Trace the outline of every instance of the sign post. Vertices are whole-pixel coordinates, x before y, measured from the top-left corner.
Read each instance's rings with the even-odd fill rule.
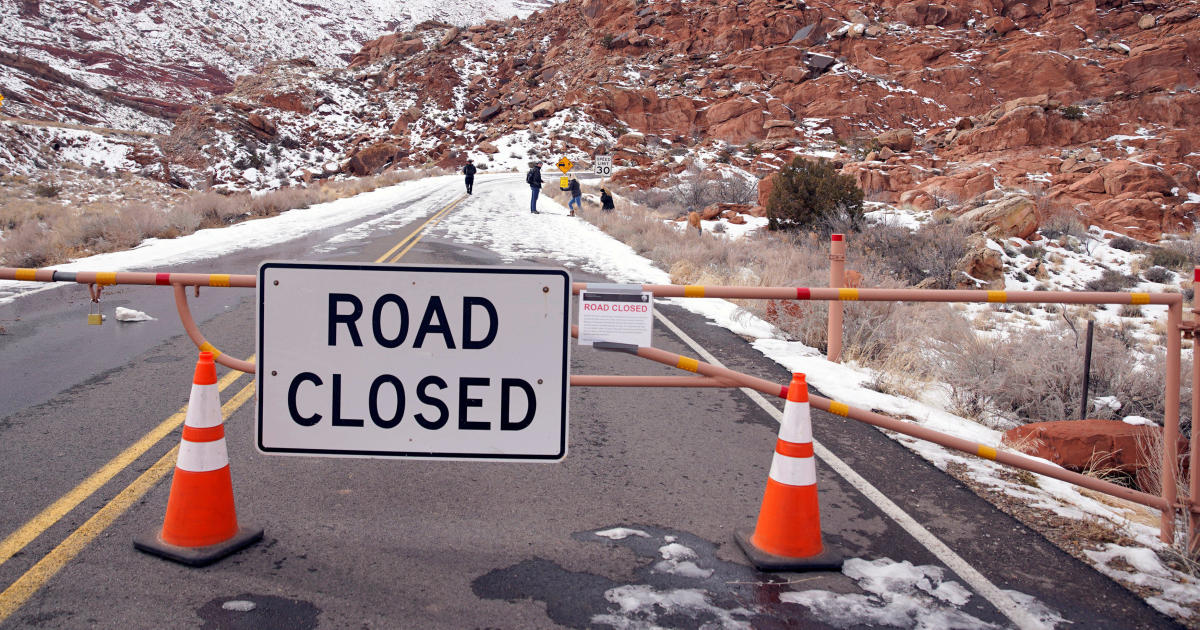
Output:
[[[418,266],[265,262],[258,271],[258,402],[256,446],[262,453],[321,456],[518,461],[557,461],[566,455],[567,438],[571,280],[566,270],[543,268]]]

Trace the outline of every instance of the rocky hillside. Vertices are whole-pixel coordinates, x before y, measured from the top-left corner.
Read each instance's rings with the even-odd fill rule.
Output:
[[[432,18],[463,25],[494,17],[525,15],[551,0],[413,0],[402,2],[390,0],[233,0],[222,2],[198,0],[13,0],[0,3],[0,93],[6,97],[0,115],[167,134],[175,118],[193,106],[232,89],[238,76],[250,74],[264,63],[278,59],[307,59],[324,66],[343,66],[364,42]],[[78,145],[84,141],[76,134],[52,138],[29,129],[17,130],[0,124],[0,168],[29,172],[54,160],[41,144]],[[135,155],[140,165],[157,158],[156,147],[117,142],[106,149]]]
[[[275,62],[236,82],[228,93],[180,114],[164,148],[169,168],[181,180],[239,187],[269,187],[342,173],[364,174],[407,164],[457,164],[470,153],[492,166],[516,166],[532,157],[551,158],[562,152],[583,159],[601,147],[613,150],[625,184],[644,187],[698,163],[729,162],[761,177],[798,154],[828,156],[857,178],[870,199],[924,210],[975,211],[1017,235],[1028,235],[1046,215],[1078,213],[1094,224],[1151,240],[1166,232],[1190,231],[1200,203],[1200,75],[1200,5],[1194,0],[982,0],[940,4],[929,0],[807,3],[797,0],[568,0],[521,19],[481,22],[465,28],[433,20],[368,42],[341,68],[317,58]]]

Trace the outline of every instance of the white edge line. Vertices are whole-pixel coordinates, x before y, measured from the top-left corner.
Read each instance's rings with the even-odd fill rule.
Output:
[[[957,574],[978,593],[1018,627],[1023,630],[1046,629],[1046,625],[1017,604],[1014,600],[880,491],[843,461],[814,439],[814,452],[821,460],[848,482],[942,562]],[[721,362],[656,309],[653,315],[681,340],[704,358],[707,362],[720,367],[724,367]],[[782,420],[782,412],[776,407],[767,402],[759,392],[746,388],[739,388],[778,422]]]

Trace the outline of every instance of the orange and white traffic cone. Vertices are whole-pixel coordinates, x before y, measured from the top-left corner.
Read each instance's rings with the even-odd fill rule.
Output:
[[[196,368],[164,522],[160,531],[134,540],[135,549],[193,566],[207,565],[250,545],[263,538],[263,529],[238,527],[213,354],[201,351]]]
[[[762,571],[840,570],[842,563],[841,555],[824,547],[821,535],[815,463],[808,392],[804,373],[795,373],[789,387],[778,438],[756,527],[752,533],[748,530],[736,532],[735,539],[753,564]]]

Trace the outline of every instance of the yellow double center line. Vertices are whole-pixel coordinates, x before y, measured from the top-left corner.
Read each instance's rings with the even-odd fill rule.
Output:
[[[425,233],[429,229],[437,225],[449,212],[467,197],[463,196],[451,203],[434,214],[388,251],[375,261],[377,263],[384,262],[395,263],[408,252]]]
[[[178,445],[176,445],[103,507],[0,594],[0,624],[10,616],[71,560],[172,470],[177,459]],[[165,420],[6,538],[0,542],[0,566],[5,563],[162,440],[181,426],[186,418],[186,406]],[[441,209],[374,262],[396,262],[408,252],[424,235],[427,230],[435,226],[456,206],[464,200],[465,195]],[[254,395],[255,382],[252,380],[222,406],[222,420],[227,420]],[[233,370],[218,381],[218,390],[223,392],[244,374]]]

